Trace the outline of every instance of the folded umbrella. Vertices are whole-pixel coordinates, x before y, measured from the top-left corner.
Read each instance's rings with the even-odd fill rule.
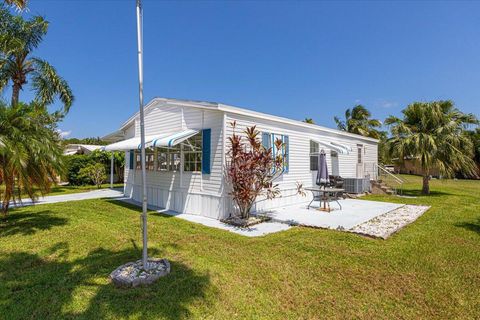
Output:
[[[324,186],[324,187],[329,183],[328,166],[327,168],[326,155],[325,153],[322,149],[321,151],[318,158],[318,168],[316,180],[316,184],[320,186]]]

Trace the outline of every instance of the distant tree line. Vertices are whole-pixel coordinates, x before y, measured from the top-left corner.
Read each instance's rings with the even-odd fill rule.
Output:
[[[87,138],[68,138],[63,140],[63,142],[65,145],[70,144],[79,144],[98,145],[106,145],[109,143],[108,142],[103,140],[99,137],[89,137]]]

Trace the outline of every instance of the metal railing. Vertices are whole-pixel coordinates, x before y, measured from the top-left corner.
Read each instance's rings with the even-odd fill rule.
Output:
[[[405,182],[404,180],[387,169],[383,166],[378,164],[375,164],[377,177],[376,181],[377,180],[381,181],[384,184],[391,189],[392,189],[395,194],[402,194],[403,186]]]

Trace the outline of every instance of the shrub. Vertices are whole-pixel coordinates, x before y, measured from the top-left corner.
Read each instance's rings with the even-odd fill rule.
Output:
[[[90,179],[79,175],[81,169],[93,164],[98,163],[103,165],[106,173],[110,173],[111,156],[110,152],[97,150],[87,155],[74,155],[66,156],[66,162],[67,172],[64,178],[72,185],[83,185],[92,183]],[[123,181],[123,172],[125,161],[124,152],[114,152],[114,171],[117,175],[118,181]]]
[[[273,184],[273,181],[283,173],[284,157],[280,154],[273,158],[271,148],[267,148],[263,147],[258,138],[259,132],[255,126],[245,129],[247,144],[243,141],[242,137],[235,133],[236,122],[231,123],[233,130],[233,134],[229,139],[230,145],[227,154],[226,174],[232,188],[230,194],[238,207],[241,219],[248,219],[250,214],[251,209],[257,197],[263,195],[268,199],[276,198],[280,193],[278,186]],[[282,141],[279,139],[275,141],[276,150],[281,150],[285,147]]]
[[[88,180],[99,188],[100,188],[102,183],[106,180],[107,177],[104,165],[100,163],[94,163],[96,164],[91,164],[79,170],[79,176],[83,179]]]
[[[66,157],[66,165],[67,169],[66,178],[71,185],[83,185],[88,184],[90,180],[85,177],[80,175],[80,170],[94,163],[94,160],[88,155],[71,155]]]

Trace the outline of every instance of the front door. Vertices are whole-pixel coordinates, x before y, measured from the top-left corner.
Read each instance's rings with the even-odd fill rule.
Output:
[[[364,149],[363,145],[359,144],[357,146],[357,168],[356,170],[357,174],[357,178],[364,178],[364,163],[363,159],[364,155]]]

